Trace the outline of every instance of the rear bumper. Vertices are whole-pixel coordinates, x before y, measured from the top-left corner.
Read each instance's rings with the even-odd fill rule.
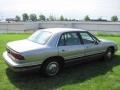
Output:
[[[13,60],[8,56],[7,52],[4,52],[3,55],[4,60],[6,63],[10,68],[11,69],[16,72],[25,71],[33,70],[36,69],[40,69],[41,67],[41,63],[39,64],[38,62],[38,64],[24,63],[18,63]]]

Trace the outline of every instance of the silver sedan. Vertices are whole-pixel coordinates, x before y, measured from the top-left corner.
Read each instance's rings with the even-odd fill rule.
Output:
[[[80,29],[64,28],[50,28],[48,29],[38,30],[28,38],[23,40],[15,41],[7,43],[6,47],[6,51],[3,54],[4,60],[12,70],[17,71],[22,71],[36,69],[41,69],[44,74],[48,76],[53,76],[57,74],[63,66],[69,63],[77,63],[81,61],[91,60],[102,57],[107,60],[113,59],[112,58],[114,54],[117,49],[117,46],[115,42],[106,40],[102,40],[97,38],[87,31],[85,30]]]

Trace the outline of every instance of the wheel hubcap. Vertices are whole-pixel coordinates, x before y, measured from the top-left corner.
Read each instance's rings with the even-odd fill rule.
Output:
[[[52,62],[50,63],[49,63],[46,69],[47,69],[47,73],[51,76],[52,76],[58,73],[59,69],[59,64],[56,62]]]
[[[108,52],[107,55],[107,56],[110,60],[112,56],[112,52]]]

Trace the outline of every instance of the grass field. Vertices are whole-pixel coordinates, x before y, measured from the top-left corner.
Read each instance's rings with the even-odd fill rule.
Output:
[[[93,61],[86,63],[82,63],[78,65],[72,66],[68,68],[66,68],[58,75],[54,77],[48,78],[46,78],[40,75],[40,73],[36,71],[37,72],[28,72],[20,74],[21,73],[16,73],[11,71],[4,62],[2,58],[2,54],[5,49],[5,46],[7,42],[15,40],[23,39],[29,36],[29,34],[0,34],[0,90],[120,90],[120,37],[118,36],[99,36],[99,38],[110,39],[108,40],[113,40],[118,43],[119,49],[115,57],[112,61]]]

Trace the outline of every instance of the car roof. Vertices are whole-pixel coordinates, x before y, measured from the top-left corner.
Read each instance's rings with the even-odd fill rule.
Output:
[[[48,28],[46,29],[39,29],[41,30],[48,31],[54,33],[60,33],[73,31],[85,31],[87,30],[80,29],[68,28]]]

